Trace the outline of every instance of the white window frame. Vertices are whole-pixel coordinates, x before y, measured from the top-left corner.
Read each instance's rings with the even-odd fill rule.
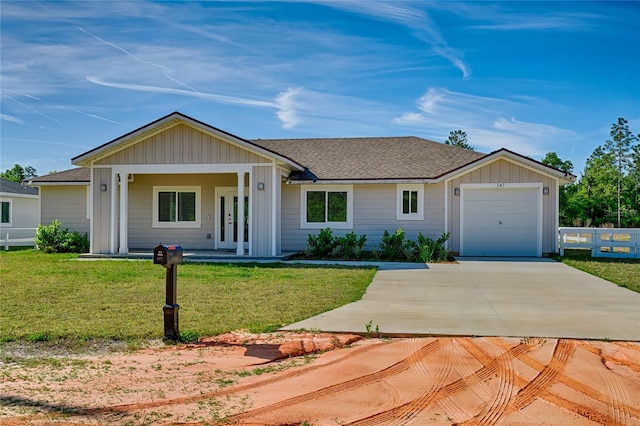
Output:
[[[353,229],[353,185],[301,185],[301,192],[300,225],[301,229],[322,229],[326,228],[339,229]],[[307,222],[307,192],[317,192],[315,191],[336,192],[347,192],[347,218],[346,222],[331,222],[327,221],[323,222]]]
[[[201,228],[201,186],[153,186],[152,228]],[[195,192],[196,196],[195,205],[195,221],[186,221],[166,222],[161,222],[158,220],[159,204],[159,192]]]
[[[424,184],[398,184],[397,187],[396,219],[399,221],[404,220],[424,220]],[[406,191],[417,192],[417,213],[403,213],[403,193]]]
[[[4,203],[6,203],[5,202],[9,204],[9,222],[5,223],[1,223],[2,226],[7,227],[11,227],[12,225],[13,208],[12,201],[11,199],[2,199],[1,202]],[[1,215],[1,210],[0,213]],[[1,205],[0,207],[1,209]]]

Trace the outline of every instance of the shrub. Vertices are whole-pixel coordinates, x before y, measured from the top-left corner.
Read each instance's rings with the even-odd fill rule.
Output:
[[[336,245],[330,228],[325,228],[320,231],[318,235],[309,234],[308,237],[307,247],[304,254],[308,257],[321,258],[325,258],[332,254]]]
[[[352,231],[344,236],[336,238],[336,246],[341,247],[341,252],[345,259],[353,259],[351,258],[359,259],[362,255],[364,251],[364,247],[366,243],[367,238],[364,234],[359,237]]]
[[[392,234],[385,230],[380,243],[381,256],[383,259],[391,261],[404,259],[404,250],[406,246],[405,233],[403,229],[399,228]]]
[[[442,234],[435,242],[433,239],[423,236],[422,233],[418,233],[417,244],[418,258],[421,262],[442,261],[446,261],[449,255],[449,250],[443,245],[450,238],[450,233],[448,232]]]
[[[39,249],[46,253],[85,253],[89,251],[89,239],[86,233],[82,235],[76,231],[69,231],[68,229],[60,230],[60,221],[56,219],[51,224],[46,226],[42,225],[38,225],[34,238],[35,243]]]

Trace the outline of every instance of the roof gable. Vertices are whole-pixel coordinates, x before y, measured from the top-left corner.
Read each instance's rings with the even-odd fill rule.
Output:
[[[111,157],[110,161],[117,159],[117,155],[143,141],[148,141],[155,136],[181,125],[194,129],[207,135],[213,140],[220,140],[250,152],[254,155],[259,155],[271,160],[286,164],[295,169],[302,170],[303,167],[278,154],[239,137],[194,119],[178,112],[174,112],[142,127],[73,158],[72,164],[88,167],[93,163]],[[153,159],[149,164],[163,164]],[[179,162],[191,163],[191,160]],[[176,153],[183,153],[179,149]]]

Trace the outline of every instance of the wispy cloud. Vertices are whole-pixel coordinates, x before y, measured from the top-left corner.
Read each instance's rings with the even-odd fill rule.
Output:
[[[26,124],[25,123],[22,119],[9,115],[0,113],[0,120],[22,124]]]
[[[527,105],[521,102],[456,92],[441,88],[429,88],[426,93],[416,101],[417,111],[406,112],[393,120],[393,124],[420,129],[429,134],[438,135],[437,139],[443,141],[451,130],[462,129],[468,134],[470,143],[485,151],[492,151],[505,147],[527,155],[538,156],[555,149],[558,144],[576,140],[578,136],[574,132],[547,124],[527,122],[517,119],[510,115],[516,111],[526,111]]]
[[[448,44],[438,24],[424,8],[417,8],[422,3],[405,2],[366,1],[358,2],[328,1],[319,1],[318,3],[331,7],[344,10],[403,26],[411,30],[416,38],[424,42],[432,49],[434,53],[444,58],[460,70],[465,78],[471,76],[471,68],[465,63],[461,52]]]

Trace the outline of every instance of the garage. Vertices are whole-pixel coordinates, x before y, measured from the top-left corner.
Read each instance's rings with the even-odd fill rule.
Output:
[[[541,196],[542,188],[540,184],[468,184],[461,186],[461,246],[460,255],[465,256],[531,256],[541,257],[542,226],[541,222],[542,212]]]

